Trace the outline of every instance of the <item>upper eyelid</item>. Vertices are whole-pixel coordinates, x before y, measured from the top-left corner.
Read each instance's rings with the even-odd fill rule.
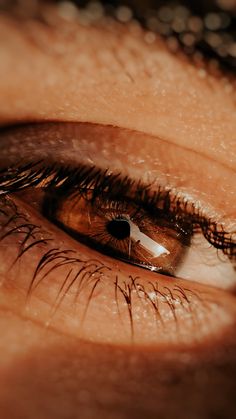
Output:
[[[221,195],[230,191],[232,202],[234,198],[235,189],[231,172],[222,172],[220,165],[215,172],[220,179],[220,187],[222,191],[217,187],[217,192],[214,183],[214,177],[212,170],[214,168],[204,156],[196,158],[191,150],[186,150],[179,145],[167,143],[162,139],[135,131],[114,127],[88,123],[44,122],[41,123],[7,127],[0,132],[1,155],[0,160],[2,167],[13,165],[42,160],[53,166],[56,162],[76,167],[78,164],[93,165],[104,169],[110,167],[111,171],[124,173],[134,180],[142,179],[144,183],[152,184],[155,188],[155,178],[157,187],[162,186],[176,191],[179,196],[183,198],[187,197],[188,201],[199,202],[199,207],[204,208],[207,216],[219,220],[223,217],[224,225],[229,224],[231,232],[233,223],[232,204],[228,210],[225,206],[222,210],[217,206],[217,200],[222,201]],[[203,173],[207,182],[198,186],[198,181],[202,181],[199,173]],[[157,151],[150,156],[150,148],[155,147]],[[211,181],[216,194],[211,196]],[[137,149],[137,144],[141,141],[142,147]],[[187,177],[183,177],[184,172],[188,173]],[[151,165],[155,168],[152,174]],[[19,163],[19,155],[23,157]]]
[[[15,147],[17,141],[19,147],[27,145],[36,151],[42,148],[42,135],[50,136],[50,140],[47,144],[47,149],[52,151],[52,155],[55,150],[55,143],[57,136],[52,144],[52,137],[51,132],[54,127],[61,131],[63,138],[60,138],[60,149],[64,142],[70,142],[71,145],[76,142],[76,134],[78,137],[77,141],[79,141],[79,131],[82,126],[86,127],[87,126],[95,129],[114,130],[118,132],[124,132],[130,138],[131,135],[143,136],[145,140],[158,138],[159,141],[164,144],[176,147],[176,149],[180,149],[194,154],[198,158],[208,159],[210,163],[217,164],[228,170],[232,168],[223,162],[219,162],[213,157],[206,156],[202,151],[191,148],[191,144],[186,145],[186,144],[181,145],[175,142],[171,139],[149,134],[136,130],[113,125],[106,125],[95,123],[63,121],[38,121],[34,123],[22,120],[19,124],[15,124],[3,126],[0,125],[0,144],[2,147],[2,157],[4,154],[4,149],[8,147],[9,142],[12,141]],[[38,136],[37,141],[37,148],[33,147],[33,143],[30,136],[34,137],[35,135]],[[72,127],[72,132],[71,139],[67,136],[70,131]],[[7,139],[7,143],[5,147],[3,142],[6,135]],[[27,135],[24,134],[24,129],[28,130]],[[24,135],[21,135],[22,130]],[[49,154],[49,161],[50,159],[50,152]],[[20,133],[20,139],[18,136]],[[14,151],[14,147],[11,149]]]
[[[228,166],[227,163],[219,161],[213,157],[205,154],[201,151],[191,147],[191,144],[183,144],[175,143],[174,139],[166,138],[136,130],[113,125],[102,124],[89,122],[57,121],[44,120],[33,123],[28,121],[22,121],[17,124],[8,125],[0,127],[0,136],[1,154],[0,159],[8,158],[10,152],[11,156],[18,155],[19,146],[25,154],[30,153],[34,153],[34,159],[38,159],[47,157],[49,161],[55,156],[55,152],[58,153],[59,158],[63,157],[65,150],[72,149],[71,159],[81,145],[81,138],[84,144],[89,143],[93,140],[94,135],[100,135],[100,141],[103,140],[103,145],[108,141],[109,137],[115,134],[123,140],[126,135],[126,148],[133,137],[137,143],[142,141],[145,146],[150,142],[157,141],[163,146],[169,146],[178,151],[185,151],[194,157],[208,160],[210,164],[217,164],[224,169],[235,171],[235,167]],[[235,156],[232,149],[232,165]],[[47,149],[45,149],[45,139],[47,139]],[[115,150],[117,154],[118,146]],[[219,147],[218,152],[222,151]],[[76,160],[72,162],[76,164]]]

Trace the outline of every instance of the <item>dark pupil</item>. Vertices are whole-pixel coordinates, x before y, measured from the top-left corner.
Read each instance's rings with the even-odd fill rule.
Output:
[[[130,235],[130,225],[128,221],[124,219],[114,219],[107,224],[107,230],[110,235],[119,240],[123,240],[129,237]]]

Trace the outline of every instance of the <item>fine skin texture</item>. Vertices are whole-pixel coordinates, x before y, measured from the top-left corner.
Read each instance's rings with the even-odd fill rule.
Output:
[[[0,90],[1,98],[0,121],[2,125],[19,122],[67,121],[92,123],[128,129],[142,134],[136,147],[132,135],[121,138],[115,158],[105,154],[100,158],[96,152],[83,156],[106,168],[108,163],[136,178],[147,178],[153,174],[168,173],[167,179],[174,187],[179,188],[206,204],[207,210],[218,214],[231,231],[235,231],[235,199],[236,130],[234,80],[222,75],[213,76],[202,72],[181,55],[172,55],[159,38],[153,45],[146,44],[144,32],[113,23],[90,26],[65,22],[55,17],[53,28],[47,28],[36,22],[17,23],[4,15],[0,21]],[[2,337],[0,341],[0,416],[5,419],[32,418],[162,418],[230,418],[236,415],[235,399],[236,347],[235,320],[235,295],[218,284],[212,288],[195,278],[192,285],[197,292],[205,287],[223,305],[230,320],[221,326],[222,317],[216,322],[216,333],[197,343],[158,345],[142,345],[128,344],[123,338],[115,342],[94,338],[82,334],[82,339],[59,323],[47,325],[45,318],[40,318],[40,311],[46,312],[51,288],[44,289],[40,295],[34,297],[37,303],[32,310],[22,309],[25,293],[24,287],[10,285],[0,290],[0,329]],[[31,261],[29,254],[21,275],[8,269],[16,244],[0,245],[1,281],[23,277],[26,281]],[[56,242],[86,255],[92,252],[40,218],[46,234],[51,233]],[[100,260],[125,277],[128,273],[141,275],[143,281],[152,277],[152,273],[132,267],[99,255]],[[30,199],[15,198],[34,220],[37,208],[30,208]],[[173,159],[160,158],[160,150],[164,150],[163,142]],[[206,167],[206,178],[202,177],[202,167]],[[71,158],[69,148],[63,158]],[[183,280],[176,280],[176,284],[183,284]],[[52,9],[50,16],[57,15]],[[189,175],[184,174],[185,166]]]

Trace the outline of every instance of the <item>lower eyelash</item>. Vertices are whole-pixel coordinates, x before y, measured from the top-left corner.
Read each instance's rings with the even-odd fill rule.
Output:
[[[86,290],[88,297],[81,323],[84,322],[95,292],[104,292],[100,289],[100,285],[106,287],[105,276],[112,273],[110,268],[97,260],[83,260],[77,257],[74,250],[61,250],[57,248],[51,248],[43,253],[34,269],[27,292],[26,299],[26,304],[30,304],[31,298],[36,290],[46,279],[49,275],[63,267],[67,266],[67,273],[63,275],[62,281],[60,283],[55,300],[52,304],[51,311],[47,324],[50,324],[54,316],[68,294],[74,288],[73,298],[75,307],[78,302],[81,293]],[[140,283],[140,278],[129,276],[126,281],[120,281],[117,275],[113,281],[114,287],[114,299],[116,302],[118,315],[119,313],[120,296],[127,307],[127,314],[129,319],[130,327],[131,341],[135,336],[135,320],[133,316],[134,307],[133,296],[134,291],[137,296],[144,304],[148,304],[156,319],[157,326],[165,327],[165,321],[162,317],[159,308],[160,299],[167,305],[176,325],[176,329],[178,329],[178,306],[180,305],[191,317],[193,322],[197,322],[199,303],[207,309],[207,302],[198,295],[191,291],[176,286],[173,290],[167,287],[161,291],[157,280],[156,283],[148,282],[146,287]],[[0,208],[2,232],[0,236],[0,243],[12,236],[20,235],[18,242],[19,249],[14,263],[39,244],[46,246],[50,244],[50,238],[44,239],[40,238],[43,232],[39,227],[29,222],[26,216],[20,212],[15,204],[12,200],[5,196],[0,201],[1,206]]]
[[[214,302],[206,296],[202,296],[196,292],[176,285],[172,290],[168,287],[160,288],[161,281],[149,282],[146,287],[138,281],[140,281],[139,277],[134,278],[129,275],[129,280],[124,283],[120,283],[118,277],[116,277],[115,286],[115,298],[117,303],[118,311],[119,313],[118,291],[127,305],[127,311],[130,324],[131,338],[132,342],[135,338],[135,322],[133,314],[133,301],[132,294],[134,290],[137,297],[140,299],[150,307],[156,320],[157,332],[158,333],[160,325],[164,330],[166,328],[165,321],[159,308],[160,301],[168,306],[169,310],[168,317],[169,313],[173,318],[176,334],[180,329],[178,311],[179,306],[183,309],[191,319],[192,322],[197,328],[198,322],[202,320],[201,315],[206,316],[210,309],[210,307]]]
[[[91,260],[84,261],[74,256],[75,251],[69,250],[61,250],[54,248],[46,252],[41,258],[35,270],[29,287],[28,296],[32,294],[44,279],[45,279],[53,272],[65,266],[68,266],[68,273],[65,277],[59,289],[59,291],[55,303],[58,308],[67,294],[72,287],[76,284],[76,289],[74,303],[78,298],[80,293],[84,290],[85,286],[88,286],[92,283],[100,282],[105,273],[109,268],[107,267],[99,261]]]
[[[0,242],[2,242],[10,236],[18,237],[18,252],[16,258],[13,263],[12,266],[28,251],[29,251],[34,247],[41,244],[46,245],[51,239],[39,238],[41,232],[41,228],[34,224],[30,223],[25,215],[18,211],[18,209],[14,202],[6,196],[5,196],[0,199],[0,216],[6,218],[4,222],[2,221],[0,225],[1,229],[0,236]]]
[[[45,246],[49,244],[52,238],[41,238],[44,233],[40,227],[28,221],[27,216],[19,212],[15,203],[6,196],[5,196],[0,199],[0,213],[2,220],[0,218],[0,225],[1,229],[0,234],[0,242],[2,242],[11,236],[18,237],[17,243],[18,245],[18,250],[16,258],[13,263],[12,266],[21,258],[34,247],[40,245],[40,244]],[[33,288],[38,286],[38,278],[41,274],[41,280],[47,277],[52,271],[65,265],[78,264],[85,264],[80,270],[84,270],[85,266],[89,267],[93,264],[97,264],[96,269],[98,269],[98,263],[106,269],[108,269],[99,262],[97,261],[84,261],[74,256],[75,252],[72,250],[49,249],[41,258],[33,274],[28,293],[29,295],[33,290]],[[45,271],[47,267],[49,271]]]

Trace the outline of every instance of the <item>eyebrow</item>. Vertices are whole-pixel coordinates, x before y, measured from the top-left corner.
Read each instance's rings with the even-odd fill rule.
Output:
[[[126,23],[126,16],[129,10],[132,17],[145,29],[160,35],[168,41],[167,39],[176,40],[184,53],[191,58],[196,52],[201,53],[206,62],[210,60],[216,60],[223,71],[235,73],[236,67],[236,53],[235,49],[236,41],[236,17],[235,8],[226,11],[221,9],[217,4],[216,0],[206,1],[202,2],[198,0],[178,0],[180,1],[166,0],[163,5],[163,0],[100,0],[99,3],[103,7],[105,14]],[[67,1],[53,0],[48,1],[42,0],[36,0],[34,7],[28,7],[30,17],[36,20],[44,21],[40,6],[47,4],[59,5],[72,4],[79,8],[91,7],[91,4],[99,4],[87,0],[71,0]],[[4,1],[0,3],[0,10],[6,11],[17,19],[27,16],[26,3],[18,0]]]

